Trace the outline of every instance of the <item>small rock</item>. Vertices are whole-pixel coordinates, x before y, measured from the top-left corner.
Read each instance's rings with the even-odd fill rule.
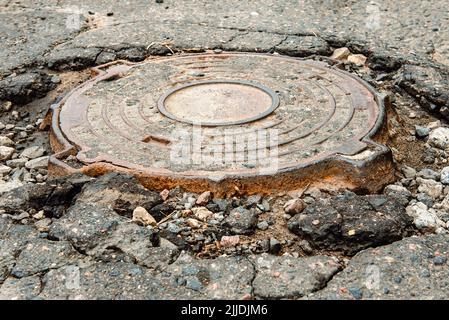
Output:
[[[242,207],[237,207],[230,212],[223,222],[223,226],[229,228],[232,233],[237,234],[249,234],[253,233],[258,221],[257,214],[253,209],[248,210]]]
[[[299,244],[300,248],[305,252],[303,253],[309,254],[313,253],[313,249],[309,242],[306,240],[301,240]]]
[[[435,149],[431,148],[426,148],[421,157],[421,159],[424,163],[429,164],[434,164],[436,157],[436,153]]]
[[[419,229],[428,229],[435,230],[439,227],[445,226],[444,222],[439,219],[435,211],[432,209],[429,210],[427,206],[424,203],[418,202],[411,205],[406,208],[406,213],[411,216],[414,220],[415,226]]]
[[[184,205],[184,208],[187,210],[191,210],[194,205],[196,201],[197,200],[193,197],[189,197],[188,196],[187,201]]]
[[[45,151],[44,148],[43,148],[39,146],[34,146],[27,148],[21,152],[21,157],[25,157],[29,159],[33,159],[38,158],[44,155]]]
[[[11,147],[4,146],[0,146],[0,161],[2,160],[6,160],[10,159],[13,154],[15,151],[15,149]]]
[[[441,121],[439,120],[435,120],[437,121],[429,122],[426,127],[430,129],[431,130],[435,129],[441,126]]]
[[[49,156],[45,156],[37,158],[28,161],[25,163],[25,167],[28,169],[44,169],[48,168],[48,166]]]
[[[417,173],[415,169],[411,167],[404,165],[402,168],[402,173],[404,174],[405,178],[409,179],[413,179],[415,178]]]
[[[343,48],[339,48],[335,49],[331,57],[330,57],[331,59],[340,60],[346,60],[351,53],[349,49],[346,47],[341,47]]]
[[[274,238],[270,238],[269,244],[270,248],[269,249],[270,253],[274,254],[278,254],[281,251],[282,247],[281,243],[276,239]]]
[[[424,193],[419,193],[416,197],[417,201],[420,202],[424,203],[428,208],[433,207],[434,203],[433,199],[426,194]]]
[[[257,228],[261,230],[267,230],[269,226],[268,222],[266,221],[262,221],[257,224]]]
[[[303,200],[299,199],[292,199],[288,201],[287,201],[284,206],[284,210],[287,214],[294,215],[299,213],[303,211],[307,206],[307,205]]]
[[[139,222],[137,223],[142,223],[143,225],[147,225],[156,226],[157,224],[156,220],[154,219],[152,215],[148,213],[148,211],[144,208],[139,206],[134,209],[133,214],[132,221]]]
[[[438,173],[428,168],[427,168],[420,170],[417,174],[417,176],[425,179],[438,180],[439,180],[440,176]]]
[[[5,183],[0,183],[0,195],[4,193],[6,193],[18,188],[22,187],[23,185],[24,184],[19,181],[17,181],[13,180]]]
[[[10,147],[14,146],[15,143],[9,138],[5,136],[0,136],[0,146],[3,146]]]
[[[50,80],[53,84],[57,84],[61,83],[61,78],[60,80],[59,76],[55,75],[53,75]]]
[[[416,125],[415,128],[415,133],[418,138],[424,138],[428,136],[429,135],[430,129],[426,127]]]
[[[194,215],[197,219],[202,221],[206,221],[211,217],[213,216],[213,213],[206,208],[204,207],[200,207],[196,208],[192,208],[192,211]]]
[[[239,243],[240,239],[238,235],[233,235],[235,236],[224,236],[221,238],[220,245],[225,248],[229,247],[233,247],[237,245]]]
[[[17,221],[19,221],[23,219],[29,218],[30,217],[29,213],[25,212],[23,212],[18,215],[13,216],[13,219]]]
[[[163,201],[166,201],[168,199],[170,191],[169,193],[169,190],[165,189],[164,190],[160,192],[160,195]]]
[[[430,132],[428,142],[431,146],[442,149],[445,149],[449,141],[449,128],[441,127],[435,129]]]
[[[434,265],[441,266],[439,265],[443,265],[447,263],[447,258],[442,256],[436,256],[433,260]]]
[[[200,195],[196,201],[196,204],[202,206],[206,205],[211,199],[212,194],[211,193],[210,191],[206,191],[201,194]]]
[[[409,190],[402,186],[396,185],[389,185],[385,187],[384,192],[385,195],[390,196],[397,198],[400,200],[401,204],[406,205],[407,205],[412,196],[411,192]]]
[[[40,211],[33,215],[33,218],[37,220],[39,220],[45,218],[44,210],[40,210]]]
[[[429,196],[434,199],[438,199],[442,194],[443,190],[443,185],[440,183],[436,181],[429,179],[418,178],[416,180],[419,185],[418,190],[420,192],[426,193]]]
[[[349,55],[347,60],[352,63],[358,66],[362,66],[365,65],[366,61],[367,61],[367,57],[361,54],[352,54],[350,55]]]
[[[0,164],[0,176],[2,176],[7,175],[10,171],[11,173],[12,168],[4,165]]]
[[[262,200],[262,196],[257,194],[256,195],[252,195],[247,198],[245,203],[245,207],[250,208],[254,206],[258,206]],[[264,211],[263,209],[262,211]]]
[[[440,176],[440,180],[442,184],[448,185],[449,183],[449,167],[444,167],[441,172]]]
[[[7,101],[3,103],[2,107],[4,111],[10,111],[12,107],[12,105],[11,101]]]
[[[166,230],[172,233],[177,234],[181,232],[183,230],[180,227],[173,223],[169,223],[168,222]]]
[[[13,168],[21,168],[25,166],[25,163],[29,160],[26,158],[19,158],[17,159],[13,159],[6,161],[6,165],[7,165]]]
[[[192,228],[193,228],[197,229],[201,227],[201,223],[197,220],[192,218],[188,218],[190,219],[187,219],[187,224]]]
[[[48,232],[49,230],[50,224],[51,226],[52,221],[50,218],[46,218],[35,222],[35,226],[38,231],[41,232]]]

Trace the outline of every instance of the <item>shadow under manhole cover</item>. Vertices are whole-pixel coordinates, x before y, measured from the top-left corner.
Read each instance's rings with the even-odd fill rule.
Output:
[[[97,76],[74,90],[53,108],[53,120],[51,140],[55,154],[50,161],[50,171],[54,176],[79,171],[91,175],[98,175],[113,171],[129,172],[137,176],[145,186],[155,189],[171,188],[179,185],[190,191],[212,190],[217,194],[250,193],[265,193],[298,189],[312,183],[322,188],[335,187],[356,188],[375,191],[393,179],[390,149],[375,141],[382,141],[382,129],[385,118],[384,101],[368,84],[350,74],[328,66],[323,63],[273,55],[233,53],[184,55],[153,59],[137,64],[118,62],[96,68]],[[84,165],[73,168],[67,159],[74,156]]]

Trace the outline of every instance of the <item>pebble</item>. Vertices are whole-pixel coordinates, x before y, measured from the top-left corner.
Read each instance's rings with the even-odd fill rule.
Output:
[[[166,201],[168,199],[169,195],[169,190],[165,189],[164,190],[160,192],[160,195],[163,201]]]
[[[310,244],[307,240],[301,240],[299,244],[299,245],[304,252],[304,253],[309,254],[311,254],[313,251],[313,249]]]
[[[211,217],[213,216],[213,213],[206,208],[204,207],[200,207],[196,208],[192,208],[192,211],[194,215],[197,219],[202,221],[206,221]]]
[[[5,136],[0,136],[0,146],[3,146],[10,147],[14,146],[15,143],[9,138]]]
[[[201,223],[197,220],[192,218],[190,218],[186,220],[187,224],[192,228],[195,228],[196,229],[201,227]]]
[[[238,235],[233,235],[235,236],[222,236],[220,243],[221,246],[226,248],[227,247],[233,247],[237,245],[239,243],[240,239]]]
[[[430,208],[433,207],[434,203],[433,199],[426,194],[424,193],[419,193],[416,198],[417,200],[418,201],[423,203],[428,207]]]
[[[7,102],[4,102],[2,106],[4,111],[10,111],[12,107],[12,103],[9,101],[5,101]]]
[[[348,56],[347,60],[352,63],[358,66],[362,66],[365,65],[366,61],[367,61],[367,57],[361,54],[352,54]]]
[[[23,212],[18,215],[12,217],[13,220],[19,221],[23,219],[29,218],[30,217],[29,213],[25,212]]]
[[[385,187],[384,192],[385,195],[393,196],[395,197],[400,196],[406,198],[410,198],[412,195],[410,191],[406,188],[402,186],[396,185],[389,185]]]
[[[354,298],[358,300],[362,299],[363,295],[363,293],[361,289],[360,288],[352,287],[353,288],[349,288],[348,290]]]
[[[283,218],[286,220],[289,220],[293,217],[291,215],[287,214],[283,214]]]
[[[282,247],[281,243],[276,239],[274,238],[270,238],[269,243],[269,249],[270,253],[274,254],[278,254],[281,251]]]
[[[441,183],[446,184],[444,185],[449,185],[449,167],[444,167],[441,171],[440,175],[440,179]]]
[[[187,201],[184,205],[185,209],[188,210],[192,209],[196,201],[197,200],[193,197],[189,197],[188,196]]]
[[[4,193],[8,192],[23,186],[23,183],[19,181],[15,180],[11,181],[9,181],[5,183],[0,183],[0,195]]]
[[[437,215],[435,210],[431,209],[429,210],[425,204],[421,202],[417,202],[407,207],[406,210],[407,214],[414,218],[414,222],[415,226],[419,229],[431,229],[435,231],[438,227],[445,226],[444,222],[439,219]]]
[[[307,206],[307,205],[303,200],[296,198],[298,199],[292,199],[286,202],[283,208],[286,213],[291,215],[295,215],[303,211]]]
[[[2,176],[7,175],[10,171],[11,173],[12,168],[5,165],[0,164],[0,176]]]
[[[437,121],[430,122],[427,124],[427,128],[429,128],[431,130],[435,129],[441,126],[441,121],[439,120],[435,120]]]
[[[263,230],[263,231],[268,229],[269,225],[267,221],[262,221],[258,223],[257,226],[258,229]]]
[[[141,223],[144,225],[148,225],[155,226],[157,225],[157,223],[153,216],[150,214],[148,212],[145,208],[139,206],[134,209],[133,214],[132,221],[136,222]]]
[[[44,155],[45,151],[44,148],[43,148],[39,146],[34,146],[27,148],[21,152],[21,157],[25,157],[29,159],[33,159],[38,158]]]
[[[15,149],[11,147],[4,146],[0,146],[0,161],[2,160],[6,160],[10,159],[13,154],[15,151]]]
[[[428,142],[431,146],[442,149],[445,149],[449,141],[449,128],[441,127],[435,129],[430,132]]]
[[[334,50],[334,51],[330,58],[332,59],[339,60],[346,60],[351,53],[349,49],[346,47],[342,47]]]
[[[443,185],[440,183],[436,181],[429,179],[418,178],[416,180],[419,185],[418,190],[420,192],[426,193],[429,196],[433,199],[437,199],[442,195],[443,189]]]
[[[420,138],[424,138],[428,136],[430,131],[430,129],[426,127],[416,125],[415,128],[415,132],[416,136]]]
[[[39,232],[48,232],[49,230],[50,224],[51,226],[52,221],[50,218],[47,218],[40,220],[34,223],[35,226]]]
[[[202,206],[208,204],[211,199],[212,193],[210,191],[206,191],[201,194],[200,195],[196,201],[196,204]]]
[[[48,166],[49,156],[44,156],[42,157],[36,158],[28,161],[25,163],[25,167],[28,169],[46,169]]]
[[[446,264],[447,262],[447,258],[440,256],[436,256],[433,260],[434,265],[438,265],[437,266]]]
[[[440,176],[438,173],[428,168],[427,168],[420,170],[417,174],[417,176],[425,179],[438,180],[439,180]]]
[[[33,215],[33,218],[37,220],[39,220],[45,218],[45,215],[43,210],[40,210],[40,211]]]
[[[203,287],[203,286],[200,281],[194,278],[195,279],[188,279],[186,282],[186,287],[193,290],[198,291],[200,291]]]
[[[175,224],[173,223],[168,223],[166,229],[170,232],[176,234],[180,233],[183,230]]]
[[[405,178],[409,179],[413,179],[415,178],[417,173],[415,169],[411,167],[404,165],[401,170],[405,177]]]

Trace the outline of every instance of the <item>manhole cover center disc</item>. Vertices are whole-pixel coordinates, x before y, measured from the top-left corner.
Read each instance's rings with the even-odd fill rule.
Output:
[[[296,174],[306,168],[321,165],[312,175],[318,176],[323,167],[344,171],[345,177],[361,171],[361,166],[354,170],[341,167],[348,157],[355,161],[374,158],[373,152],[380,147],[370,139],[378,130],[384,117],[382,101],[372,88],[362,80],[324,63],[271,55],[234,53],[183,55],[153,59],[132,65],[120,64],[102,68],[105,72],[76,89],[64,99],[56,116],[55,136],[60,130],[63,149],[70,145],[75,146],[78,160],[86,164],[111,165],[158,177],[154,182],[165,181],[176,184],[180,178],[190,181],[219,181],[223,177],[252,179],[256,177],[269,177],[273,180],[277,173],[293,174],[288,181],[277,180],[280,186],[302,180]],[[260,189],[273,181],[258,181]],[[334,166],[328,161],[336,161]]]
[[[279,100],[276,94],[268,88],[253,82],[243,81],[221,80],[223,81],[206,80],[204,81],[198,81],[178,87],[169,91],[161,97],[158,103],[158,107],[161,112],[168,117],[175,120],[188,123],[214,126],[220,126],[244,123],[256,120],[265,116],[272,112],[279,105]]]

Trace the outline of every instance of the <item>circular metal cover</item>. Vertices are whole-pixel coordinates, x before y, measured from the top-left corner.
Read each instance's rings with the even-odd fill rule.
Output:
[[[205,80],[185,84],[170,90],[159,99],[158,106],[160,112],[170,118],[178,121],[205,126],[220,126],[241,124],[259,119],[268,115],[278,107],[279,101],[277,94],[270,89],[261,85],[249,81],[237,80]]]
[[[333,184],[357,187],[371,183],[374,190],[391,178],[388,149],[370,139],[380,130],[384,117],[383,102],[370,86],[346,72],[329,67],[323,63],[273,55],[222,53],[218,54],[184,55],[154,59],[137,64],[116,64],[98,69],[99,75],[70,93],[55,109],[53,123],[53,145],[56,151],[72,146],[78,159],[86,165],[85,171],[127,170],[141,176],[147,185],[158,188],[180,185],[193,190],[204,188],[215,189],[242,189],[246,192],[268,192],[273,189],[290,189],[318,180]],[[187,150],[177,150],[181,156],[174,160],[173,150],[181,147]]]

